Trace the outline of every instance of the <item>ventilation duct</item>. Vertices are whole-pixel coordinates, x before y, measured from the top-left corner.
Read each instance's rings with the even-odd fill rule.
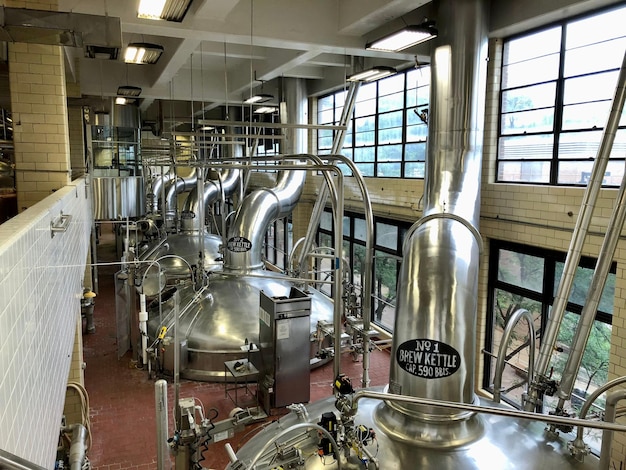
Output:
[[[116,59],[122,44],[122,36],[120,19],[112,17],[65,12],[56,12],[16,8],[0,7],[0,40],[10,42],[32,43],[84,48],[87,57],[99,58]]]

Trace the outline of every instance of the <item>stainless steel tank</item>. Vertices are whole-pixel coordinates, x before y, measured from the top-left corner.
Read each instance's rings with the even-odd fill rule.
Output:
[[[217,271],[209,274],[209,282],[206,288],[195,291],[191,285],[180,290],[180,303],[179,336],[186,343],[187,357],[185,358],[186,366],[181,368],[181,376],[189,379],[211,381],[224,380],[224,362],[245,357],[247,353],[241,349],[247,343],[258,343],[259,333],[259,308],[261,291],[272,297],[288,296],[292,286],[299,287],[295,282],[284,275],[269,272],[231,273]],[[318,319],[328,321],[332,316],[333,307],[331,302],[326,296],[312,289],[309,293],[311,297],[311,336],[315,333]],[[174,298],[162,304],[164,314],[160,322],[157,302],[150,308],[149,335],[153,338],[163,324],[170,329],[174,326]],[[311,341],[311,352],[315,349],[316,343]]]
[[[183,231],[167,237],[146,259],[158,260],[167,277],[186,278],[193,270],[192,266],[199,264],[198,252],[204,252],[202,273],[198,272],[197,276],[206,276],[205,280],[198,279],[179,288],[179,337],[184,344],[184,353],[180,374],[186,378],[201,380],[224,380],[224,362],[245,357],[247,353],[241,349],[247,343],[257,343],[259,339],[259,312],[261,291],[271,297],[288,296],[292,287],[300,287],[298,282],[286,275],[266,270],[262,254],[264,238],[270,223],[291,213],[298,202],[306,176],[306,170],[278,170],[275,185],[254,190],[243,199],[226,234],[225,243],[220,236],[206,234],[203,227],[203,208],[236,190],[240,171],[232,169],[223,172],[220,178],[204,182],[203,197],[199,198],[200,191],[194,188],[185,202],[181,217],[192,215],[181,224]],[[293,98],[286,104],[290,122],[306,124],[306,115],[301,112],[306,106],[305,80],[285,79],[286,95]],[[172,337],[174,302],[173,297],[160,305],[156,296],[150,309],[148,329],[150,338],[155,338],[163,325],[169,329],[168,336]],[[331,321],[333,314],[333,302],[323,294],[310,288],[307,293],[311,298],[310,330],[312,337],[317,330],[317,320]],[[306,133],[291,131],[289,153],[302,152],[306,145]],[[317,340],[313,337],[310,343],[311,357],[317,352]],[[231,146],[236,158],[242,154],[241,146]],[[154,276],[151,283],[159,288],[161,280]]]
[[[471,441],[455,445],[454,436],[449,435],[447,444],[429,446],[405,439],[380,426],[379,417],[386,405],[381,401],[373,399],[361,399],[352,426],[355,435],[368,443],[362,448],[371,455],[348,449],[349,457],[345,458],[342,450],[342,469],[357,470],[369,469],[392,470],[426,469],[439,470],[566,470],[570,469],[589,470],[598,468],[598,459],[593,456],[587,457],[584,462],[579,462],[569,455],[566,442],[563,438],[546,439],[544,423],[493,415],[482,415],[478,421],[477,432]],[[319,445],[322,441],[317,429],[312,427],[307,434],[305,423],[314,424],[321,422],[326,413],[332,412],[337,413],[334,396],[307,406],[308,421],[304,421],[294,412],[282,417],[249,440],[235,455],[243,465],[250,465],[265,446],[269,450],[256,461],[256,469],[285,468],[294,468],[312,470],[334,470],[338,468],[334,455],[320,455]],[[291,467],[283,463],[276,450],[295,444],[301,452],[304,465]],[[399,434],[404,434],[404,427],[411,427],[414,421],[409,418],[397,423]],[[283,433],[295,425],[303,426],[288,433]],[[226,469],[242,468],[232,463]],[[367,433],[359,433],[364,427]],[[480,404],[492,405],[489,401]]]

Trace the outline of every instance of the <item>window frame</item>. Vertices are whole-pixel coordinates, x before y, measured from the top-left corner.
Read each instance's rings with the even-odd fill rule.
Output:
[[[626,6],[622,4],[618,6],[611,6],[565,19],[531,30],[505,38],[502,46],[504,51],[508,43],[523,38],[555,28],[560,28],[560,42],[558,56],[558,73],[554,80],[543,80],[504,88],[505,68],[516,63],[505,64],[505,54],[502,54],[500,87],[498,95],[498,111],[495,182],[506,184],[528,184],[554,186],[586,186],[589,180],[590,171],[583,171],[585,166],[594,161],[597,155],[597,150],[592,157],[581,157],[572,158],[560,154],[561,150],[560,145],[569,137],[586,132],[599,133],[598,139],[601,139],[606,121],[602,123],[602,127],[597,126],[568,128],[564,118],[567,106],[565,102],[566,84],[574,79],[597,76],[605,73],[619,72],[619,67],[581,72],[566,76],[567,42],[567,28],[575,22],[619,10],[624,10]],[[511,91],[542,85],[555,82],[555,93],[552,129],[533,132],[528,132],[523,129],[519,133],[507,132],[503,129],[503,120],[509,113],[504,111],[505,105],[504,96]],[[543,136],[552,137],[551,152],[549,158],[503,158],[502,145],[507,138],[528,138],[533,136],[539,138]],[[534,163],[550,165],[546,181],[534,180],[532,174],[522,179],[524,170],[520,169],[515,177],[507,177],[501,166],[513,163],[522,166]],[[608,187],[618,187],[622,178],[618,175],[611,176],[611,166],[622,168],[626,159],[626,155],[616,156],[614,151],[611,156],[603,186]],[[575,181],[565,181],[567,164],[577,164],[576,174],[580,171],[580,178]],[[626,134],[626,119],[623,119],[618,131],[622,135]],[[589,102],[599,105],[607,99],[594,99]],[[537,54],[530,59],[537,59],[542,54]],[[568,52],[573,53],[577,48],[571,48]],[[577,47],[587,47],[594,44],[589,44]],[[626,37],[625,33],[624,35],[612,40]]]
[[[411,227],[410,223],[374,216],[373,248],[375,253],[373,267],[372,291],[369,296],[371,311],[371,322],[383,330],[392,333],[393,329],[393,322],[384,322],[376,317],[376,253],[382,253],[387,257],[397,260],[396,269],[396,288],[402,259],[402,248],[404,239]],[[349,255],[349,280],[354,283],[355,246],[365,249],[366,240],[358,237],[355,233],[356,220],[365,221],[364,215],[347,211],[344,215],[344,229],[342,246],[347,247]],[[384,245],[379,245],[376,241],[378,236],[379,224],[389,225],[397,228],[397,236],[395,249]],[[316,236],[316,243],[320,247],[320,236],[325,236],[334,243],[335,230],[331,210],[327,208],[323,213],[330,214],[331,229],[319,227]],[[316,259],[315,272],[319,275],[321,262]],[[395,301],[389,304],[393,307],[395,319]],[[361,292],[361,286],[357,285],[357,293]],[[324,292],[331,297],[333,292]]]
[[[428,99],[423,103],[423,95],[430,90],[430,65],[426,65],[401,71],[394,75],[374,82],[362,84],[356,98],[355,109],[349,119],[344,146],[340,152],[354,162],[364,177],[374,177],[423,179],[425,170],[426,144],[428,132],[426,122],[416,122],[418,118],[409,113],[415,112],[416,116],[428,106]],[[345,99],[346,89],[318,96],[317,124],[338,125]],[[319,131],[316,144],[319,156],[329,152],[331,147],[330,132]],[[381,110],[381,105],[387,99],[391,100],[402,92],[402,106]],[[384,84],[391,80],[397,80],[399,76],[403,77],[403,88],[397,92],[384,89]],[[401,117],[401,121],[396,125],[390,127],[384,125],[385,118],[391,117],[395,112]],[[356,127],[372,118],[374,122],[372,128],[355,134]],[[358,105],[375,100],[374,109],[364,114]],[[409,138],[407,134],[408,127],[415,128],[423,125],[426,130]],[[392,142],[383,142],[381,136],[387,132],[395,131],[396,135]],[[332,99],[332,105],[320,111],[320,101]],[[362,93],[362,89],[371,90],[365,87],[375,87],[373,96]],[[367,139],[367,143],[359,146],[359,137]],[[401,156],[394,155],[399,147]],[[413,151],[416,155],[406,155]],[[415,99],[410,95],[415,92]],[[429,75],[424,78],[424,72]],[[336,130],[331,137],[336,136]]]
[[[556,290],[559,280],[555,279],[556,267],[558,263],[565,263],[566,253],[558,251],[506,241],[491,239],[490,246],[487,291],[487,310],[484,347],[485,351],[497,354],[494,350],[494,333],[496,328],[495,315],[496,291],[501,290],[517,295],[541,304],[540,315],[540,325],[541,331],[537,331],[537,344],[541,347],[541,334],[547,326],[550,309],[554,302]],[[502,250],[510,251],[544,259],[544,271],[541,292],[515,285],[499,279],[499,255]],[[493,393],[493,387],[491,383],[493,357],[488,354],[483,355],[482,388]],[[594,319],[608,325],[612,325],[612,313],[600,310],[600,305]],[[590,269],[594,269],[597,259],[586,256],[582,256],[579,263],[579,267]],[[580,316],[583,306],[570,300],[567,304],[566,311]],[[503,393],[502,399],[514,407],[521,408],[520,404],[508,399]],[[617,263],[613,260],[610,270],[611,275],[616,273]]]

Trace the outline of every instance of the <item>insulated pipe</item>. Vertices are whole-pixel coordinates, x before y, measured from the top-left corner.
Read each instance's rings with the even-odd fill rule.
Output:
[[[530,389],[534,375],[535,337],[535,330],[532,315],[525,309],[518,309],[509,317],[501,340],[495,368],[494,385],[494,397],[493,402],[500,403],[501,392],[502,376],[505,363],[506,350],[511,339],[513,329],[521,319],[525,319],[528,325],[529,343],[529,359],[527,383],[527,391],[530,391]],[[532,409],[524,409],[527,411],[533,411],[534,405]]]
[[[168,435],[168,414],[167,391],[167,381],[160,379],[155,382],[155,395],[156,417],[157,457],[157,470],[168,470],[171,468],[169,456]]]
[[[146,297],[144,293],[140,293],[139,327],[141,338],[142,364],[145,366],[148,362],[147,355],[147,341],[148,335],[147,328],[148,314],[146,308]]]
[[[479,219],[481,166],[487,56],[487,9],[483,0],[445,0],[438,3],[439,32],[431,58],[431,109],[429,121],[424,200],[424,214],[428,221],[420,224],[407,241],[397,288],[398,295],[393,339],[389,389],[393,393],[412,397],[433,398],[466,404],[475,402],[474,385],[475,341],[480,241],[476,236]],[[462,421],[469,414],[408,402],[388,403],[390,417],[396,411],[419,419],[422,423]],[[425,429],[426,439],[437,440],[438,434]]]
[[[557,407],[558,411],[563,408],[565,400],[569,399],[573,390],[586,345],[593,327],[596,314],[610,269],[612,261],[626,216],[626,178],[622,178],[615,204],[600,251],[585,303],[583,307],[564,370],[558,391],[559,401]],[[625,54],[609,122],[606,126],[603,141],[606,146],[607,159],[610,154],[621,115],[626,95],[625,89],[626,77],[626,54]]]
[[[612,106],[599,148],[592,169],[590,180],[584,194],[579,214],[574,229],[560,282],[558,287],[548,323],[542,338],[542,342],[536,367],[538,378],[545,377],[547,372],[565,311],[584,242],[589,228],[596,203],[602,184],[616,132],[620,119],[624,103],[625,94],[624,85],[626,78],[626,55],[625,53],[620,72]],[[540,395],[539,384],[536,380],[531,397],[535,402]]]
[[[204,188],[203,198],[202,198],[205,209],[217,201],[223,192],[225,197],[230,197],[238,187],[240,180],[241,169],[230,169],[223,171],[221,188],[219,181],[209,180],[205,181]],[[195,231],[200,230],[201,224],[199,213],[198,189],[195,186],[185,201],[183,208],[183,213],[193,213],[194,217],[187,219],[183,222],[183,230],[188,231]]]
[[[565,400],[570,399],[581,364],[585,348],[592,330],[597,311],[610,269],[612,261],[626,217],[626,178],[624,178],[620,186],[616,203],[607,229],[607,233],[602,245],[591,282],[585,303],[582,310],[575,335],[573,339],[558,391],[559,401],[556,409],[562,409]]]
[[[81,424],[74,424],[67,428],[72,434],[69,457],[70,469],[73,470],[81,470],[86,453],[86,449],[87,429]]]
[[[186,178],[181,177],[177,177],[170,181],[170,183],[167,188],[164,213],[165,213],[166,227],[173,228],[171,225],[174,221],[175,215],[177,211],[177,205],[176,198],[179,193],[190,191],[196,186],[198,179],[202,175],[203,169],[197,166],[191,176]],[[170,226],[167,225],[169,221]]]
[[[280,218],[289,215],[294,209],[301,194],[306,176],[306,167],[301,170],[280,171],[276,187],[272,188],[263,188],[255,191],[246,197],[237,211],[228,233],[224,261],[225,268],[245,270],[263,268],[263,262],[261,254],[265,234],[270,223]]]
[[[626,390],[618,390],[607,394],[604,418],[604,422],[615,422],[616,418],[616,406],[619,401],[626,400]],[[599,470],[609,470],[610,466],[612,441],[613,437],[613,431],[607,430],[603,431],[599,465]]]
[[[265,234],[270,223],[291,213],[297,204],[303,189],[307,171],[303,170],[279,171],[274,189],[262,188],[251,193],[245,198],[236,213],[235,218],[228,232],[226,248],[224,256],[224,267],[230,269],[246,270],[263,268],[263,262],[261,254]],[[304,80],[298,79],[284,79],[287,110],[281,118],[295,124],[306,124],[307,99]],[[286,142],[287,148],[284,153],[304,153],[306,148],[306,129],[288,129]]]
[[[151,212],[158,212],[158,207],[159,209],[161,195],[166,185],[174,176],[174,172],[170,169],[168,172],[154,179],[152,185],[152,205]]]

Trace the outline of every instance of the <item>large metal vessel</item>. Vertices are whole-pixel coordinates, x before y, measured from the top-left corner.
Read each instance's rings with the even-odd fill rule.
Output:
[[[158,207],[158,200],[164,198],[165,230],[177,225],[177,231],[146,245],[144,254],[139,257],[144,262],[142,288],[154,297],[149,308],[148,335],[153,342],[165,326],[171,341],[177,324],[182,353],[180,372],[182,377],[199,380],[225,380],[225,362],[245,357],[242,346],[259,341],[259,307],[261,291],[271,297],[287,297],[292,287],[301,287],[302,280],[296,280],[284,274],[267,270],[262,255],[264,237],[270,223],[291,213],[298,202],[306,177],[306,170],[291,169],[277,171],[274,186],[256,189],[244,197],[228,227],[218,223],[222,235],[208,234],[203,223],[207,207],[226,198],[238,189],[240,183],[239,170],[225,168],[218,178],[206,178],[210,162],[198,163],[192,181],[184,182],[178,177],[161,177],[153,186],[153,207]],[[288,121],[294,124],[306,124],[306,96],[303,80],[285,80]],[[331,321],[335,305],[328,297],[309,287],[305,292],[311,297],[311,357],[317,352],[318,344],[313,336],[317,329],[318,320]],[[290,143],[285,153],[294,154],[306,153],[306,133],[299,129],[290,129],[286,140]],[[168,299],[167,288],[162,290],[167,283],[177,285],[179,306],[174,305],[174,296]],[[181,191],[190,191],[181,211],[174,210],[176,197]],[[173,348],[166,346],[165,368],[172,372],[174,365]],[[230,146],[236,154],[228,156],[235,159],[241,155],[241,146]],[[177,308],[180,314],[177,321],[173,316]],[[229,164],[219,164],[223,168]]]

